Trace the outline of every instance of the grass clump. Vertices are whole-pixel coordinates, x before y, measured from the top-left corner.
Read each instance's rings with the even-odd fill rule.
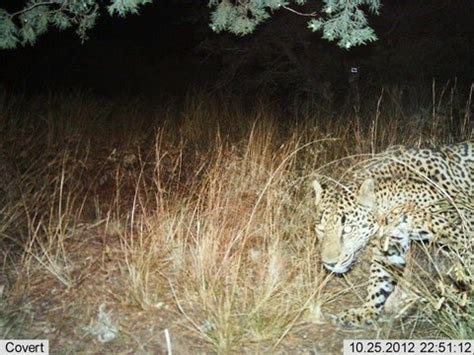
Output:
[[[295,120],[285,119],[289,113],[261,104],[244,111],[235,99],[209,97],[202,93],[191,95],[180,105],[158,107],[155,111],[137,101],[125,107],[80,93],[69,96],[25,99],[10,102],[0,131],[4,142],[0,151],[13,166],[17,196],[0,195],[0,242],[4,249],[0,285],[4,287],[0,307],[21,309],[28,305],[30,320],[11,323],[10,319],[25,320],[24,312],[10,313],[8,324],[14,324],[22,335],[39,334],[52,340],[52,344],[73,351],[116,351],[131,347],[145,352],[164,351],[170,346],[164,335],[171,335],[171,344],[178,353],[198,349],[223,353],[238,351],[289,351],[300,347],[313,348],[314,344],[304,344],[309,336],[325,350],[331,350],[327,335],[332,329],[327,315],[333,306],[346,307],[338,280],[329,280],[319,265],[318,245],[313,232],[311,180],[316,170],[327,165],[335,175],[364,157],[392,144],[417,144],[422,141],[439,142],[470,138],[464,121],[462,128],[445,133],[453,117],[443,115],[439,105],[429,120],[419,120],[403,111],[395,100],[376,100],[364,116],[333,117],[313,116],[311,111],[296,109],[290,113]],[[87,331],[98,317],[97,309],[106,309],[114,323],[114,338],[104,342]],[[455,337],[468,336],[457,312],[442,322],[433,320],[441,313],[425,312],[423,318],[443,327],[442,334]],[[471,303],[463,314],[472,314]]]

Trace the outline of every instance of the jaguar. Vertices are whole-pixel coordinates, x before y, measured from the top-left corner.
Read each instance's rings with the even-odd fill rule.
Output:
[[[367,247],[371,248],[372,256],[370,266],[367,296],[361,307],[346,310],[336,318],[340,325],[347,326],[373,324],[383,311],[385,304],[404,272],[411,244],[415,241],[428,241],[438,244],[446,253],[455,252],[462,256],[462,270],[455,273],[463,276],[468,285],[473,285],[474,177],[474,141],[469,141],[455,144],[441,145],[430,148],[409,148],[402,146],[393,147],[358,166],[349,176],[336,181],[325,177],[313,181],[316,209],[316,234],[320,242],[322,263],[329,272],[342,275],[350,270]]]

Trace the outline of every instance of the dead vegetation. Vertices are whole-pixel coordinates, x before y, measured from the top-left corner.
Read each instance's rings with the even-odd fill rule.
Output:
[[[66,351],[166,353],[170,348],[176,353],[203,352],[258,352],[313,351],[338,352],[344,338],[363,337],[473,337],[473,303],[461,312],[435,312],[429,302],[422,308],[406,307],[399,318],[360,333],[346,332],[333,327],[330,316],[363,296],[364,261],[347,278],[330,279],[319,264],[318,245],[313,232],[311,179],[316,169],[326,168],[334,176],[361,159],[394,144],[416,145],[471,138],[470,99],[454,130],[450,129],[454,114],[443,97],[433,103],[431,112],[420,110],[419,118],[408,114],[390,93],[385,93],[364,117],[324,117],[308,107],[295,109],[289,121],[263,103],[245,112],[233,98],[213,98],[201,93],[190,95],[183,104],[149,109],[138,102],[123,107],[81,93],[35,98],[2,97],[0,152],[0,239],[1,247],[0,300],[0,338],[25,337],[49,338],[52,348]],[[419,297],[430,295],[435,286],[426,275],[416,282]]]

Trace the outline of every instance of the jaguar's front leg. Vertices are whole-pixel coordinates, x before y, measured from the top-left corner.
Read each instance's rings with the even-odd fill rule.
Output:
[[[378,317],[382,311],[387,299],[394,289],[396,285],[398,277],[402,274],[406,263],[406,258],[409,248],[409,234],[405,224],[401,224],[383,234],[381,239],[374,243],[374,247],[369,279],[368,294],[365,302],[362,307],[347,310],[338,316],[338,323],[346,327],[362,326],[372,324]]]

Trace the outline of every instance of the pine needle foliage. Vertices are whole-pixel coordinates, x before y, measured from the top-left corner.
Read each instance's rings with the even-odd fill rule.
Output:
[[[275,12],[281,10],[289,11],[298,16],[305,16],[309,18],[308,27],[313,31],[321,31],[324,39],[336,42],[339,46],[347,49],[359,45],[378,39],[373,30],[368,26],[367,12],[377,14],[381,5],[379,0],[322,0],[313,4],[318,10],[310,13],[302,12],[296,9],[305,5],[313,5],[308,0],[209,0],[208,4],[211,10],[210,23],[211,28],[216,32],[226,31],[242,37],[255,31],[258,25],[268,19]],[[20,10],[15,12],[9,12],[4,9],[0,8],[0,49],[8,49],[15,48],[19,45],[34,45],[38,37],[52,27],[62,30],[73,28],[83,41],[87,39],[87,31],[95,26],[98,17],[100,13],[100,7],[105,4],[108,14],[123,17],[129,14],[137,14],[142,6],[153,2],[153,0],[109,0],[105,2],[100,0],[28,0]]]
[[[45,33],[51,27],[63,30],[74,27],[76,32],[84,42],[87,38],[87,31],[94,27],[99,16],[100,12],[100,5],[104,2],[97,0],[30,0],[25,2],[23,8],[15,12],[8,12],[4,9],[0,9],[0,49],[10,49],[15,48],[19,45],[33,45],[41,34]],[[110,15],[115,15],[123,17],[129,14],[137,14],[140,7],[148,3],[152,3],[152,0],[109,0],[107,4],[107,10]]]
[[[216,32],[227,31],[242,36],[253,32],[259,24],[269,18],[271,14],[280,9],[290,11],[296,15],[309,17],[308,27],[314,32],[321,31],[324,39],[336,42],[338,46],[348,49],[352,47],[375,41],[377,37],[373,30],[369,26],[366,11],[376,15],[381,7],[380,0],[323,0],[314,6],[319,6],[319,10],[310,13],[298,11],[295,7],[300,7],[306,4],[310,5],[310,1],[304,0],[287,1],[283,0],[210,0],[209,5],[213,9],[210,26]]]

